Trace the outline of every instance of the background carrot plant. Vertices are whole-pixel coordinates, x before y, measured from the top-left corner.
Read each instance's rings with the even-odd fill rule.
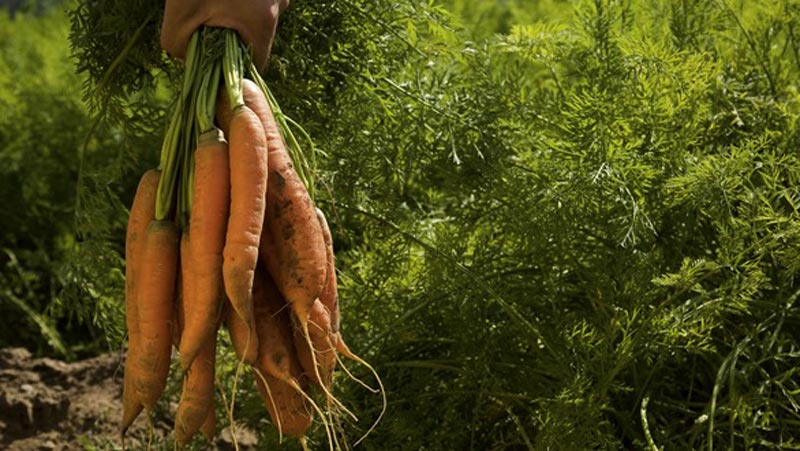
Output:
[[[317,156],[318,200],[329,214],[337,254],[345,334],[382,375],[390,401],[387,417],[364,444],[366,449],[792,449],[800,447],[799,366],[800,178],[799,156],[800,4],[787,0],[641,1],[376,2],[335,0],[327,2],[295,2],[283,20],[267,77],[282,107],[309,131]],[[58,7],[41,19],[26,13],[0,23],[0,46],[5,72],[0,71],[0,122],[0,191],[11,215],[2,213],[1,295],[15,302],[0,304],[3,321],[28,324],[22,336],[0,336],[0,344],[21,343],[45,353],[82,354],[118,347],[122,337],[122,229],[138,173],[154,164],[177,69],[157,52],[160,1],[64,3],[71,13],[72,62],[64,45],[66,22]],[[341,399],[366,419],[377,416],[377,398],[342,377]],[[241,417],[255,426],[265,417],[256,399],[244,392]],[[99,346],[76,332],[87,330],[107,339]],[[347,425],[354,438],[366,425]],[[75,92],[82,85],[88,104]]]

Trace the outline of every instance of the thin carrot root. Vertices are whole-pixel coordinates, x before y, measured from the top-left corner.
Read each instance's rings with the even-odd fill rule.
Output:
[[[316,358],[316,351],[311,340],[308,328],[308,321],[300,321],[302,332],[311,351],[311,356],[316,378],[318,381],[323,382],[319,371],[319,365]],[[318,384],[326,396],[328,403],[332,403],[353,419],[354,421],[358,421],[357,416],[339,401],[323,383]]]
[[[231,392],[230,408],[227,409],[232,439],[234,442],[234,447],[238,449],[238,442],[236,438],[236,428],[233,413],[235,406],[238,383],[243,367],[246,363],[251,364],[248,360],[248,356],[250,347],[253,346],[253,340],[250,339],[254,334],[251,324],[245,322],[248,328],[247,338],[245,341],[245,346],[238,359]],[[241,319],[234,310],[229,313],[236,316],[233,320],[241,320]],[[231,341],[235,342],[230,324],[229,322],[229,332],[231,335]]]
[[[154,430],[154,426],[152,422],[152,418],[149,411],[146,412],[147,415],[148,421],[148,434],[147,451],[151,451],[155,433]]]
[[[340,444],[338,439],[334,434],[334,439],[337,449],[343,449],[348,450],[350,449],[344,429],[341,423],[341,416],[334,416],[333,420],[337,422],[333,429],[340,432],[341,436],[342,443]]]
[[[351,380],[353,380],[366,389],[372,393],[376,394],[380,393],[380,389],[376,389],[370,386],[365,382],[354,375],[350,371],[345,364],[343,360],[342,361],[337,352],[336,358],[338,363],[342,368]]]
[[[235,406],[235,402],[237,386],[238,382],[244,362],[242,358],[238,362],[235,373],[231,393],[231,397],[230,408],[228,409],[231,435],[233,442],[235,450],[237,451],[239,450],[237,437],[236,436],[236,428],[233,413]],[[247,349],[250,344],[249,336],[245,349]]]
[[[326,434],[330,450],[332,451],[334,450],[333,443],[332,425],[329,425],[328,421],[326,421],[326,417],[325,413],[321,410],[317,403],[314,402],[312,398],[305,393],[296,381],[293,378],[289,383],[297,392],[303,396],[306,400],[319,415],[325,429]]]
[[[382,398],[382,409],[377,419],[362,437],[354,443],[354,447],[360,443],[376,428],[386,411],[388,402],[387,401],[386,392],[381,379],[373,366],[372,366],[363,359],[352,352],[339,335],[336,348],[342,355],[363,365],[372,373],[379,385]]]
[[[227,416],[229,420],[229,425],[235,450],[239,451],[238,450],[238,441],[235,434],[235,429],[233,413],[233,406],[228,404],[226,395],[223,387],[218,377],[215,375],[215,384],[217,387],[223,402],[223,407]]]
[[[278,412],[277,404],[276,404],[270,388],[265,378],[261,372],[257,367],[253,367],[253,369],[264,385],[265,389],[275,412]],[[280,416],[276,414],[276,425],[278,430],[279,436],[279,443],[283,443],[283,434],[281,424]]]
[[[215,383],[222,399],[223,404],[223,408],[230,421],[233,417],[233,413],[232,409],[230,409],[224,389],[218,377],[215,376]]]

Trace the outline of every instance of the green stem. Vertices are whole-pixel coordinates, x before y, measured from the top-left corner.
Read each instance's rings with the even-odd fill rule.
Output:
[[[198,131],[200,135],[215,130],[214,121],[216,102],[218,92],[220,73],[221,71],[219,62],[213,62],[210,69],[206,71],[202,81],[197,101],[196,121],[198,126]]]
[[[198,69],[204,67],[205,46],[201,46],[201,50],[196,65],[190,91],[188,97],[188,109],[184,117],[183,138],[180,150],[182,157],[181,177],[178,198],[180,205],[177,216],[179,227],[185,231],[188,227],[191,212],[192,200],[194,151],[198,144],[200,132],[200,122],[198,118],[201,109],[203,92],[208,82],[208,78],[213,70],[213,65],[209,67],[203,72]]]
[[[244,105],[243,93],[242,89],[243,69],[242,54],[239,46],[237,34],[229,29],[226,34],[226,42],[225,51],[223,59],[224,74],[231,110],[235,110]]]
[[[157,190],[155,213],[156,220],[164,220],[169,216],[172,205],[171,204],[174,191],[174,187],[173,183],[174,175],[172,172],[174,164],[174,154],[180,138],[181,113],[180,109],[176,109],[172,118],[163,143],[160,170],[161,168],[161,176]]]
[[[187,108],[186,103],[190,96],[194,82],[200,54],[200,46],[199,31],[195,31],[187,48],[187,62],[182,90],[180,98],[166,135],[162,148],[160,161],[161,177],[157,191],[156,206],[156,220],[166,220],[173,212],[173,203],[175,199],[175,192],[177,188],[181,157],[181,148],[185,146],[185,136],[182,132],[185,120],[184,119]]]

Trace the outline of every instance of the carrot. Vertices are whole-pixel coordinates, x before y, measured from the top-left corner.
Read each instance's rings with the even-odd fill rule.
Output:
[[[325,285],[323,291],[320,295],[320,300],[330,315],[331,330],[332,334],[339,334],[340,318],[338,300],[338,290],[335,266],[335,260],[332,237],[326,218],[321,210],[317,207],[316,212],[321,228],[326,248],[326,260],[327,264],[326,279]]]
[[[253,345],[248,346],[248,335],[250,330],[245,322],[237,315],[228,302],[226,302],[223,315],[225,319],[225,323],[228,330],[233,347],[239,360],[251,366],[256,364],[258,353],[258,349]],[[252,330],[255,330],[255,323]]]
[[[300,391],[298,381],[301,376],[301,368],[292,345],[292,335],[288,311],[282,309],[285,305],[281,296],[268,274],[260,266],[257,271],[254,286],[254,309],[260,346],[256,369],[259,375],[256,379],[258,389],[273,421],[280,432],[295,436],[302,436],[311,425],[313,418]]]
[[[298,373],[300,368],[292,342],[292,331],[289,313],[285,308],[284,300],[271,278],[260,264],[254,282],[254,312],[256,320],[256,330],[259,340],[258,367],[267,374],[285,381],[294,379],[293,372]]]
[[[165,386],[170,362],[172,317],[178,257],[178,232],[175,223],[163,220],[154,220],[147,227],[141,263],[141,271],[137,278],[138,323],[141,341],[141,347],[136,360],[131,368],[135,391],[145,408],[152,411]]]
[[[340,321],[338,290],[332,235],[325,216],[321,210],[317,207],[316,211],[326,247],[326,259],[327,263],[326,280],[325,285],[319,299],[329,316],[328,320],[329,326],[326,346],[320,347],[323,349],[334,348],[333,351],[335,353],[335,346],[338,341]],[[324,373],[331,379],[336,363],[336,358],[335,354],[327,358],[322,358],[320,363]],[[325,327],[324,318],[314,322]]]
[[[213,362],[210,380],[212,385],[210,393],[198,393],[209,388],[203,386],[208,383],[207,364],[203,364],[210,358],[215,359],[214,349],[208,350],[210,344],[215,345],[217,335],[213,334],[208,340],[207,345],[201,349],[197,357],[193,361],[185,375],[184,384],[184,394],[188,391],[191,395],[183,395],[176,414],[176,442],[180,447],[190,440],[196,429],[194,425],[198,401],[196,394],[202,395],[199,402],[208,404],[200,430],[207,440],[212,441],[216,426],[216,422],[213,399],[213,385],[214,381]],[[184,325],[185,310],[183,302],[182,292],[186,290],[181,286],[184,279],[178,272],[179,279],[177,285],[179,292],[174,310],[175,319],[173,329],[173,341],[176,347],[180,346]],[[181,261],[186,260],[192,241],[187,234],[183,234],[181,241]],[[186,269],[182,264],[181,273],[187,273]],[[219,325],[217,321],[214,325],[214,332]],[[206,394],[209,398],[201,398]]]
[[[313,419],[312,409],[319,415],[328,437],[329,444],[333,442],[331,428],[324,413],[305,391],[302,385],[305,381],[301,371],[302,367],[297,357],[296,349],[292,344],[292,332],[290,322],[290,312],[285,309],[286,303],[269,274],[261,266],[257,269],[254,287],[254,309],[260,346],[258,363],[254,368],[257,378],[257,387],[279,432],[299,437],[309,428]]]
[[[245,79],[242,83],[244,103],[253,110],[260,120],[266,135],[269,152],[268,164],[269,170],[266,211],[259,252],[280,291],[292,307],[293,317],[297,319],[308,347],[312,347],[308,324],[310,313],[324,286],[327,267],[326,252],[321,230],[312,201],[302,181],[295,170],[264,94],[255,83]],[[217,114],[224,131],[227,118],[223,107],[222,114]],[[336,401],[325,386],[321,385],[330,401]],[[311,360],[315,361],[315,353],[310,352]],[[316,374],[317,365],[311,364]],[[322,379],[318,374],[316,379]]]
[[[213,416],[215,357],[216,336],[211,334],[189,367],[184,383],[182,392],[175,419],[175,440],[179,447],[184,446],[205,423],[211,410]],[[213,322],[210,327],[214,328]]]
[[[137,285],[136,278],[141,268],[141,257],[146,229],[149,223],[153,220],[155,212],[155,198],[161,172],[157,170],[149,170],[143,175],[137,188],[130,214],[126,235],[126,325],[128,330],[129,344],[123,383],[123,416],[121,426],[122,436],[142,410],[143,405],[136,395],[132,383],[132,371],[128,369],[137,359],[137,354],[140,347],[140,338],[138,320]]]
[[[299,324],[299,328],[310,352],[311,363],[309,371],[313,370],[315,382],[327,379],[320,374],[309,329],[309,316],[324,287],[327,274],[327,264],[326,249],[319,221],[309,194],[294,167],[263,91],[253,81],[245,80],[242,85],[244,102],[259,116],[267,138],[269,174],[267,194],[267,206],[261,240],[260,254],[279,289],[292,308],[293,316]],[[356,417],[334,397],[325,384],[319,384],[320,388],[324,391],[329,403],[334,403],[351,416]]]
[[[181,265],[181,270],[177,273],[175,301],[173,307],[173,321],[171,329],[172,331],[172,343],[175,348],[179,349],[181,341],[181,335],[183,330],[184,320],[184,316],[183,299],[186,288],[184,284],[185,277],[182,277],[183,267]],[[180,249],[181,255],[183,255],[187,246],[188,241],[181,237]]]
[[[231,196],[231,205],[223,254],[223,280],[226,293],[235,311],[248,325],[250,331],[254,330],[253,313],[252,288],[255,269],[258,260],[259,242],[263,225],[265,206],[265,194],[267,186],[267,157],[264,133],[257,116],[246,106],[241,106],[234,111],[229,123],[229,137]],[[257,338],[254,333],[249,333],[250,342],[248,347],[257,347]]]
[[[320,225],[326,247],[326,260],[327,264],[326,281],[322,292],[318,300],[314,302],[309,318],[309,338],[318,359],[313,359],[311,354],[312,348],[307,344],[308,340],[295,330],[294,339],[299,359],[306,373],[315,383],[319,385],[324,383],[327,388],[331,386],[333,372],[336,365],[336,355],[335,345],[338,340],[338,323],[339,319],[337,283],[335,270],[332,237],[326,220],[321,210],[317,208],[316,212]],[[318,360],[321,380],[316,377],[317,372],[314,367],[314,360]]]
[[[216,428],[216,419],[215,414],[214,403],[212,402],[208,412],[205,420],[200,430],[203,435],[209,442],[213,442],[214,437]]]
[[[227,144],[222,137],[219,130],[215,130],[211,133],[202,135],[194,155],[195,163],[192,206],[189,229],[192,237],[188,258],[182,260],[192,274],[194,289],[193,297],[185,309],[185,325],[183,329],[180,350],[180,358],[182,369],[187,369],[205,342],[215,331],[214,327],[220,315],[224,290],[221,274],[223,262],[222,252],[224,244],[228,213],[230,193],[230,180]]]
[[[265,262],[281,292],[291,304],[294,312],[304,329],[314,302],[319,296],[325,283],[326,271],[326,252],[321,230],[310,196],[294,168],[269,106],[262,92],[254,82],[245,79],[242,85],[245,103],[256,113],[265,132],[269,151],[268,161],[269,173],[267,192],[267,205],[262,240],[269,234],[268,240],[260,249],[262,256],[274,256]]]
[[[177,276],[175,302],[173,308],[173,318],[174,318],[172,330],[173,336],[173,344],[178,350],[182,345],[182,337],[184,332],[186,319],[186,303],[193,303],[196,295],[194,288],[194,275],[189,269],[189,256],[192,239],[187,230],[181,235],[180,244],[179,266],[180,268],[176,275]]]
[[[291,384],[262,372],[264,380],[256,376],[256,386],[273,422],[281,433],[296,437],[302,437],[310,427],[313,421],[313,416],[307,406],[304,399]]]
[[[315,299],[319,296],[325,283],[327,264],[323,238],[313,205],[308,193],[294,168],[271,111],[263,93],[253,81],[244,78],[242,85],[245,104],[258,116],[266,135],[268,151],[268,165],[269,171],[265,220],[261,238],[260,253],[280,290],[291,304],[294,311],[304,328]],[[217,118],[223,131],[227,130],[232,120],[228,98],[221,92],[217,112]]]
[[[332,332],[330,316],[325,306],[318,299],[312,308],[309,318],[309,324],[308,331],[312,347],[308,346],[308,341],[300,330],[295,330],[293,335],[294,343],[298,358],[305,373],[315,384],[331,387],[332,376],[336,363],[335,336]],[[315,361],[318,366],[320,371],[315,370]],[[316,359],[312,357],[312,352],[316,353]]]

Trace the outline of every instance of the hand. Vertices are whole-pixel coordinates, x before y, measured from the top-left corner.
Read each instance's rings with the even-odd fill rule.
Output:
[[[259,70],[266,66],[280,15],[289,5],[289,0],[166,0],[164,17],[161,29],[161,46],[170,56],[184,60],[187,46],[193,32],[202,25],[235,29],[243,41],[252,46],[254,61]]]

